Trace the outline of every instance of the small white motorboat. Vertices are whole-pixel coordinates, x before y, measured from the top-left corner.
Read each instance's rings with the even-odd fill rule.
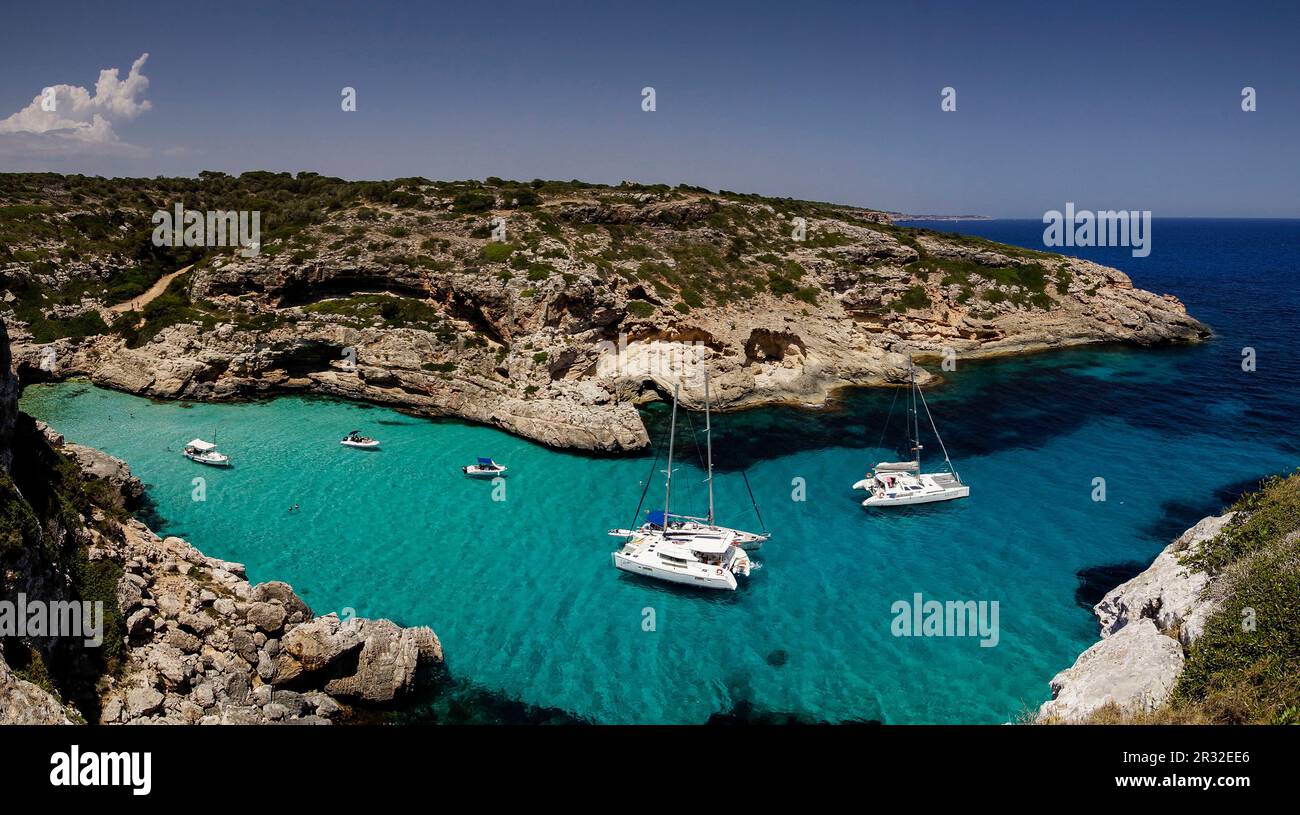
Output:
[[[491,458],[481,457],[477,457],[477,464],[462,467],[462,472],[469,477],[480,478],[492,478],[506,473],[507,467],[496,463]]]
[[[341,445],[358,449],[374,450],[380,448],[380,441],[360,435],[357,430],[353,430],[339,442]]]
[[[193,461],[211,466],[226,467],[230,466],[229,457],[217,451],[215,444],[197,438],[190,441],[185,447],[182,452],[185,457]]]

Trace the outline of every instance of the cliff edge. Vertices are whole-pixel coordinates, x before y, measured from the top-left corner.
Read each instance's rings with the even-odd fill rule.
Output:
[[[410,696],[437,679],[442,669],[442,645],[429,627],[403,628],[387,620],[345,619],[332,614],[319,617],[284,582],[249,583],[243,565],[209,558],[179,537],[161,538],[127,513],[138,506],[144,491],[123,462],[98,451],[65,442],[57,433],[17,411],[18,385],[10,370],[8,337],[0,324],[0,502],[0,601],[16,612],[3,617],[10,627],[22,616],[25,629],[0,631],[0,723],[325,723],[346,719],[356,707],[383,706]],[[53,629],[53,616],[40,628],[26,623],[59,604],[86,621],[84,604],[100,604],[98,645],[84,629],[75,637]]]

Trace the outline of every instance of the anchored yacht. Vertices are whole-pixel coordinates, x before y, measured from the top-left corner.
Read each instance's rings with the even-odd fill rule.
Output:
[[[665,538],[662,532],[645,534],[638,532],[633,534],[622,549],[612,554],[614,566],[625,571],[675,583],[716,589],[733,590],[737,588],[736,575],[749,576],[751,569],[751,563],[746,553],[730,541],[729,536],[711,537],[693,536],[682,539]]]
[[[360,435],[358,430],[353,430],[339,442],[341,445],[358,449],[373,450],[380,448],[380,441]]]
[[[215,444],[197,438],[190,441],[182,451],[183,455],[193,461],[211,466],[226,467],[230,466],[229,457],[217,451]]]
[[[713,483],[713,467],[709,378],[707,368],[704,375],[706,462],[708,493],[708,511],[705,517],[678,515],[667,516],[661,511],[649,511],[646,522],[636,531],[646,535],[661,530],[669,539],[681,541],[695,538],[718,540],[726,538],[735,545],[747,551],[758,550],[771,536],[770,531],[753,532],[722,526],[715,522]],[[613,530],[610,534],[634,534],[625,530]],[[750,497],[756,513],[758,509],[751,490]],[[749,486],[747,476],[743,476],[748,490]],[[760,525],[762,520],[759,514]]]
[[[620,570],[670,582],[715,589],[736,590],[736,575],[748,576],[754,566],[741,546],[739,535],[758,537],[753,533],[742,533],[712,524],[712,473],[710,452],[710,510],[708,519],[696,519],[670,515],[670,509],[675,433],[679,388],[675,386],[669,436],[668,464],[666,472],[664,510],[650,512],[646,523],[636,529],[613,529],[608,534],[625,538],[625,546],[612,554],[613,565]]]
[[[910,404],[908,428],[913,456],[911,461],[878,463],[866,477],[853,485],[853,489],[864,489],[870,494],[861,504],[868,507],[899,506],[945,501],[970,496],[970,487],[962,483],[949,458],[922,392],[916,382],[914,364],[911,368]],[[918,404],[925,409],[934,435],[944,455],[948,472],[920,473],[920,456],[923,446],[919,439],[919,419]]]

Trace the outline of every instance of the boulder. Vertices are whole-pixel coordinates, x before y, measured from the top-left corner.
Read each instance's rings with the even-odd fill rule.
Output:
[[[1039,721],[1079,722],[1103,707],[1113,704],[1126,714],[1151,711],[1165,703],[1183,667],[1184,659],[1182,646],[1174,639],[1161,633],[1152,620],[1143,618],[1129,623],[1118,631],[1096,643],[1080,655],[1073,666],[1057,674],[1050,682],[1053,698],[1041,706],[1037,717]]]
[[[164,701],[163,694],[151,687],[129,689],[126,696],[126,711],[129,718],[140,718],[154,713],[161,709]]]
[[[362,645],[354,626],[343,625],[335,614],[329,614],[293,628],[280,642],[281,656],[291,658],[304,672],[315,672],[326,668],[344,654]]]
[[[357,660],[355,672],[326,682],[325,690],[332,695],[369,702],[388,702],[414,689],[418,672],[442,660],[441,646],[433,632],[427,628],[402,628],[387,620],[358,620],[348,622],[358,628],[357,635],[363,644]]]
[[[279,603],[267,602],[255,602],[250,605],[247,615],[248,622],[264,632],[271,633],[279,632],[283,627],[287,617],[285,606]]]
[[[288,584],[278,581],[271,581],[252,587],[251,601],[256,602],[277,602],[285,608],[286,618],[290,623],[306,622],[312,618],[312,612],[305,602],[299,598]]]

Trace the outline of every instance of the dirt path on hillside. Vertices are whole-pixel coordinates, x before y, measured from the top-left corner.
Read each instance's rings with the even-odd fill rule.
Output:
[[[110,306],[109,310],[116,313],[122,313],[142,310],[145,306],[163,293],[174,279],[192,269],[192,264],[163,276],[144,293],[126,302]]]

